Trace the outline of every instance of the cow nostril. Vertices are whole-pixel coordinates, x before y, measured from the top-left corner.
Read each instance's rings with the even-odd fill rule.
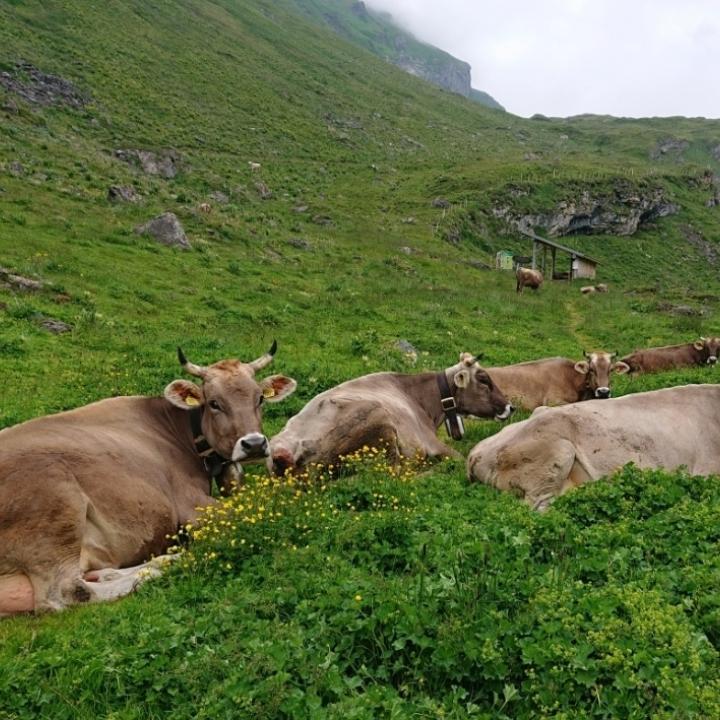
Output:
[[[272,466],[273,474],[277,476],[282,477],[287,471],[293,467],[293,463],[291,459],[283,455],[273,456],[272,461]]]

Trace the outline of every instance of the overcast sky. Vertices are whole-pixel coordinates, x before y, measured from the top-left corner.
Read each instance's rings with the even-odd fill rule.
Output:
[[[535,113],[558,116],[593,113],[635,117],[683,115],[720,118],[720,94],[716,77],[720,71],[720,2],[711,0],[365,0],[369,6],[391,12],[395,19],[418,37],[472,64],[473,87],[487,91],[511,113],[527,117]]]

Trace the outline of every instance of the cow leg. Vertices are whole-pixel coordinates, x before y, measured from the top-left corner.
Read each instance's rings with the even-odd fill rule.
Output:
[[[32,586],[34,598],[34,611],[39,612],[58,611],[75,604],[88,602],[92,599],[93,593],[90,587],[82,580],[79,562],[66,563],[54,568],[49,568],[44,572],[42,567],[34,567],[27,573]]]
[[[160,576],[168,564],[181,556],[179,555],[163,555],[143,564],[128,568],[108,568],[90,571],[84,574],[84,579],[93,589],[93,602],[98,602],[114,600],[127,595],[131,593],[147,580]]]
[[[442,442],[433,434],[426,439],[426,454],[428,458],[447,457],[455,459],[463,459],[463,456],[456,450]]]
[[[27,613],[32,611],[35,607],[33,586],[28,577],[24,574],[14,574],[16,575],[7,576],[0,578],[0,618],[22,613]]]
[[[485,457],[477,456],[473,457],[468,469],[471,477],[522,497],[529,506],[536,510],[545,510],[554,499],[572,486],[567,484],[575,462],[576,455],[574,443],[561,438],[557,438],[549,441],[531,440],[513,444]]]

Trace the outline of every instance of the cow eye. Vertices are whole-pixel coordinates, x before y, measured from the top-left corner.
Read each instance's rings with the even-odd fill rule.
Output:
[[[208,404],[211,409],[215,411],[220,411],[221,407],[219,403],[215,400],[210,400]]]
[[[258,407],[262,405],[264,402],[264,396],[262,395],[260,395],[258,399],[257,404]]]

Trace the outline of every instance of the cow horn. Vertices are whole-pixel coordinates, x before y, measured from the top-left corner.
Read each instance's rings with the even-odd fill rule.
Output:
[[[277,343],[274,339],[272,345],[269,350],[269,351],[257,359],[247,364],[253,369],[254,372],[261,370],[272,362],[275,353],[277,349]]]
[[[475,363],[484,358],[484,353],[482,352],[474,356],[473,361],[473,363]]]
[[[583,355],[585,358],[590,359],[591,355],[583,349]]]
[[[207,375],[207,368],[195,364],[188,361],[185,355],[180,347],[177,348],[178,354],[178,360],[185,371],[192,375],[203,378]]]

